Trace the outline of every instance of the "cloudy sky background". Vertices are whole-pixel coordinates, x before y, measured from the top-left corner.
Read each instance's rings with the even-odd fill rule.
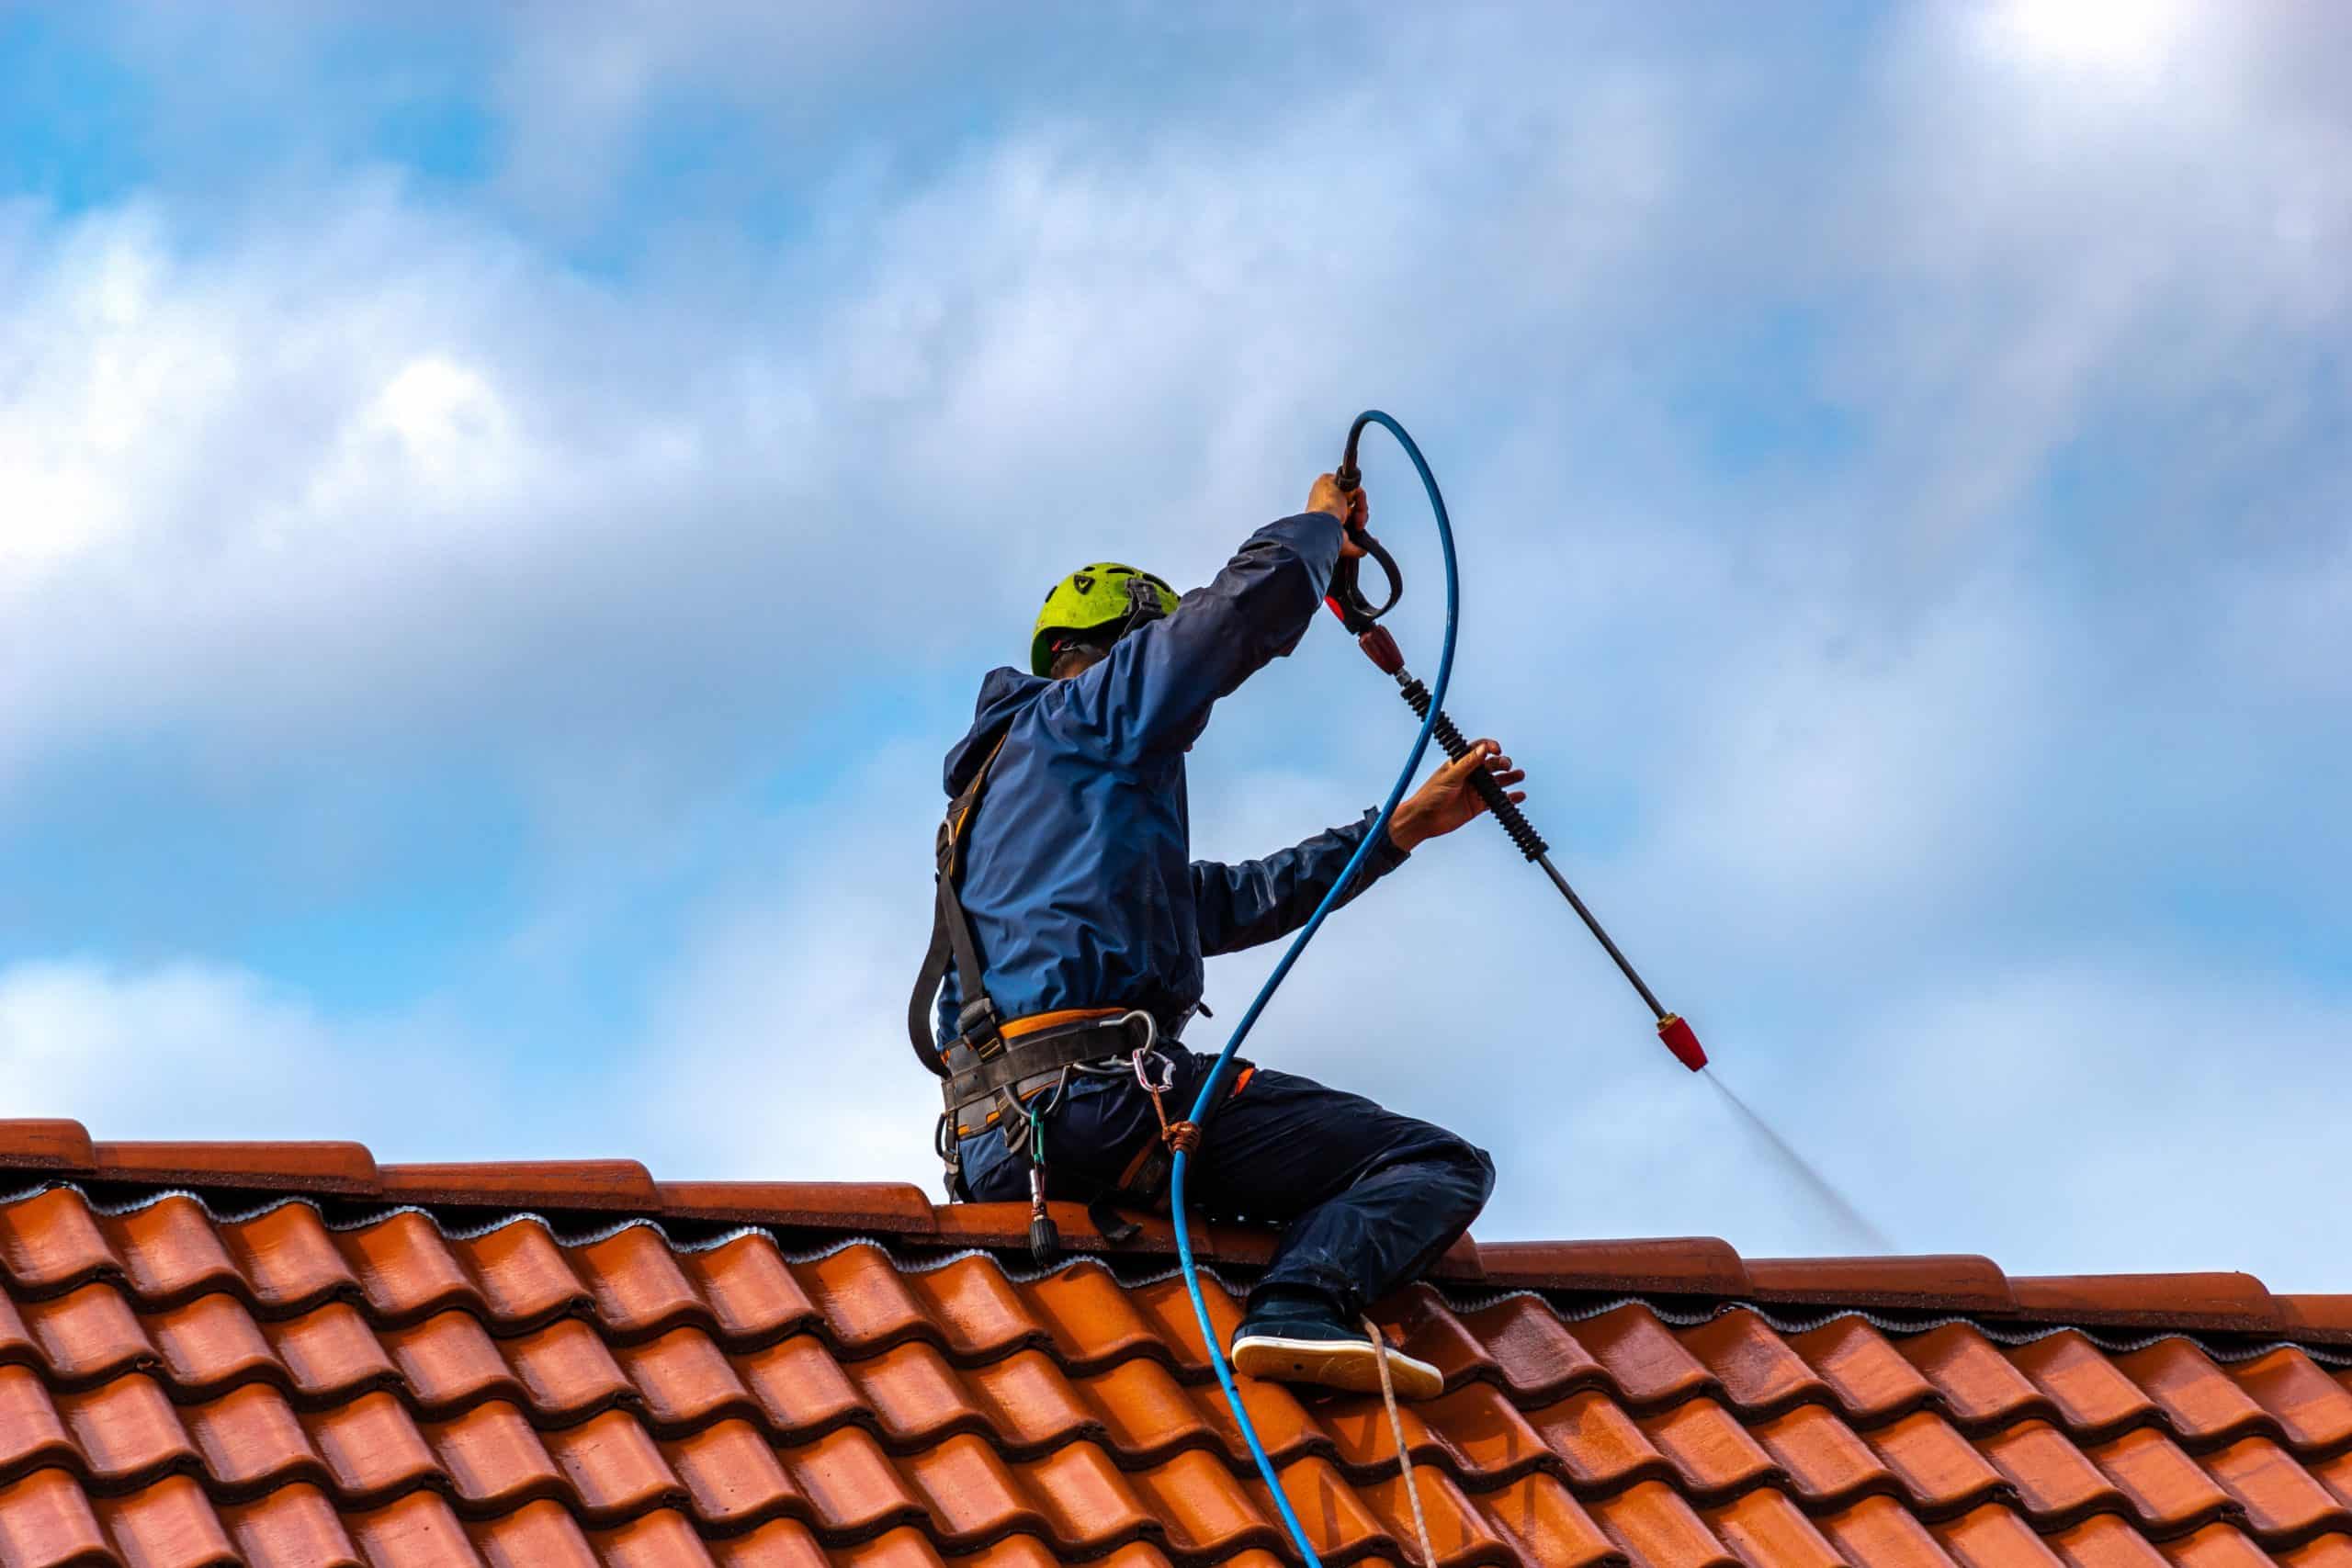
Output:
[[[1447,483],[1466,579],[1454,712],[1522,760],[1556,858],[1746,1095],[1906,1251],[1984,1251],[2014,1272],[2246,1267],[2280,1289],[2352,1289],[2340,1187],[2352,1100],[2352,17],[2316,4],[2043,4],[1480,9],[1466,17],[1344,6],[689,7],[48,6],[0,10],[0,1105],[119,1137],[352,1137],[388,1159],[636,1156],[662,1175],[933,1179],[926,1080],[898,1023],[924,931],[938,766],[985,668],[1018,660],[1044,583],[1106,555],[1200,581],[1252,526],[1296,507],[1359,407],[1404,418]],[[1440,843],[1330,925],[1261,1025],[1251,1053],[1457,1126],[1499,1156],[1486,1237],[1707,1234],[1767,1255],[1862,1249],[1653,1043],[1646,1017],[1544,883],[1485,828]],[[1412,730],[1388,687],[1329,626],[1225,706],[1192,767],[1197,852],[1234,859],[1288,843],[1375,800]],[[1376,519],[1414,575],[1398,634],[1433,668],[1440,602],[1433,540],[1400,457],[1368,457]],[[1210,1000],[1231,1021],[1272,953],[1213,965]]]

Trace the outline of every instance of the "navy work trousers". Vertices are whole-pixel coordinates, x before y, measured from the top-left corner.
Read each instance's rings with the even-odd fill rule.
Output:
[[[1312,1288],[1331,1298],[1348,1323],[1389,1291],[1418,1277],[1470,1225],[1491,1192],[1495,1169],[1487,1154],[1451,1133],[1295,1075],[1259,1067],[1238,1092],[1229,1089],[1204,1124],[1202,1146],[1187,1164],[1188,1210],[1215,1219],[1272,1222],[1283,1226],[1274,1256],[1258,1285]],[[1049,1196],[1083,1201],[1114,1184],[1145,1141],[1160,1135],[1150,1100],[1130,1073],[1114,1076],[1076,1072],[1045,1122]],[[975,1201],[1026,1201],[1028,1162],[992,1130],[960,1140],[965,1181]],[[1170,1121],[1188,1113],[1214,1059],[1180,1048],[1161,1048],[1174,1065],[1174,1084],[1165,1100]]]

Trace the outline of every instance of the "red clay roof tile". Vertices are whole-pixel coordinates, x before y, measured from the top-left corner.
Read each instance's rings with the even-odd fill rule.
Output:
[[[94,1173],[107,1179],[168,1185],[226,1187],[254,1186],[275,1191],[373,1194],[380,1192],[382,1175],[366,1146],[345,1142],[282,1143],[263,1145],[179,1142],[124,1142],[98,1145],[89,1162]]]
[[[0,1218],[0,1562],[926,1562],[1015,1568],[1082,1557],[1124,1567],[1277,1561],[1288,1547],[1210,1373],[1159,1221],[1123,1256],[1035,1275],[1019,1209],[933,1209],[906,1184],[656,1183],[629,1162],[379,1168],[356,1145],[90,1145],[73,1124],[0,1123],[0,1164],[23,1173]],[[1439,1275],[1378,1307],[1385,1333],[1444,1371],[1449,1393],[1405,1413],[1405,1439],[1442,1562],[1896,1563],[2352,1562],[2352,1313],[2339,1298],[2275,1298],[2242,1274],[2011,1281],[1982,1258],[1744,1260],[1717,1241],[1458,1247]],[[1339,1562],[1404,1563],[1415,1552],[1393,1436],[1375,1402],[1246,1383],[1253,1420],[1318,1546]],[[1203,1253],[1232,1287],[1269,1251],[1263,1232],[1207,1226]],[[1213,1280],[1205,1296],[1220,1335],[1238,1319],[1234,1295]],[[66,1185],[60,1177],[107,1182],[104,1206]],[[1069,1239],[1101,1244],[1074,1210]]]

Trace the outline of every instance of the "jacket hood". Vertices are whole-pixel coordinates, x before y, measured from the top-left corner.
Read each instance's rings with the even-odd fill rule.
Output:
[[[944,791],[951,799],[962,792],[1016,716],[1052,683],[1048,680],[1008,667],[996,668],[985,678],[977,701],[974,722],[968,733],[947,752],[943,777]]]

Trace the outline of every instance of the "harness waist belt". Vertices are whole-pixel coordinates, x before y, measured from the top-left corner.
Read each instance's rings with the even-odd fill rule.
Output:
[[[960,1114],[1009,1090],[1017,1100],[1046,1087],[1067,1068],[1116,1055],[1142,1045],[1148,1038],[1129,1009],[1071,1010],[1014,1021],[1003,1026],[1001,1045],[983,1058],[973,1059],[967,1051],[956,1050],[951,1055],[970,1063],[943,1082],[943,1104],[951,1124],[959,1137],[979,1129],[961,1122]],[[985,1126],[998,1121],[1001,1105],[979,1124]]]

